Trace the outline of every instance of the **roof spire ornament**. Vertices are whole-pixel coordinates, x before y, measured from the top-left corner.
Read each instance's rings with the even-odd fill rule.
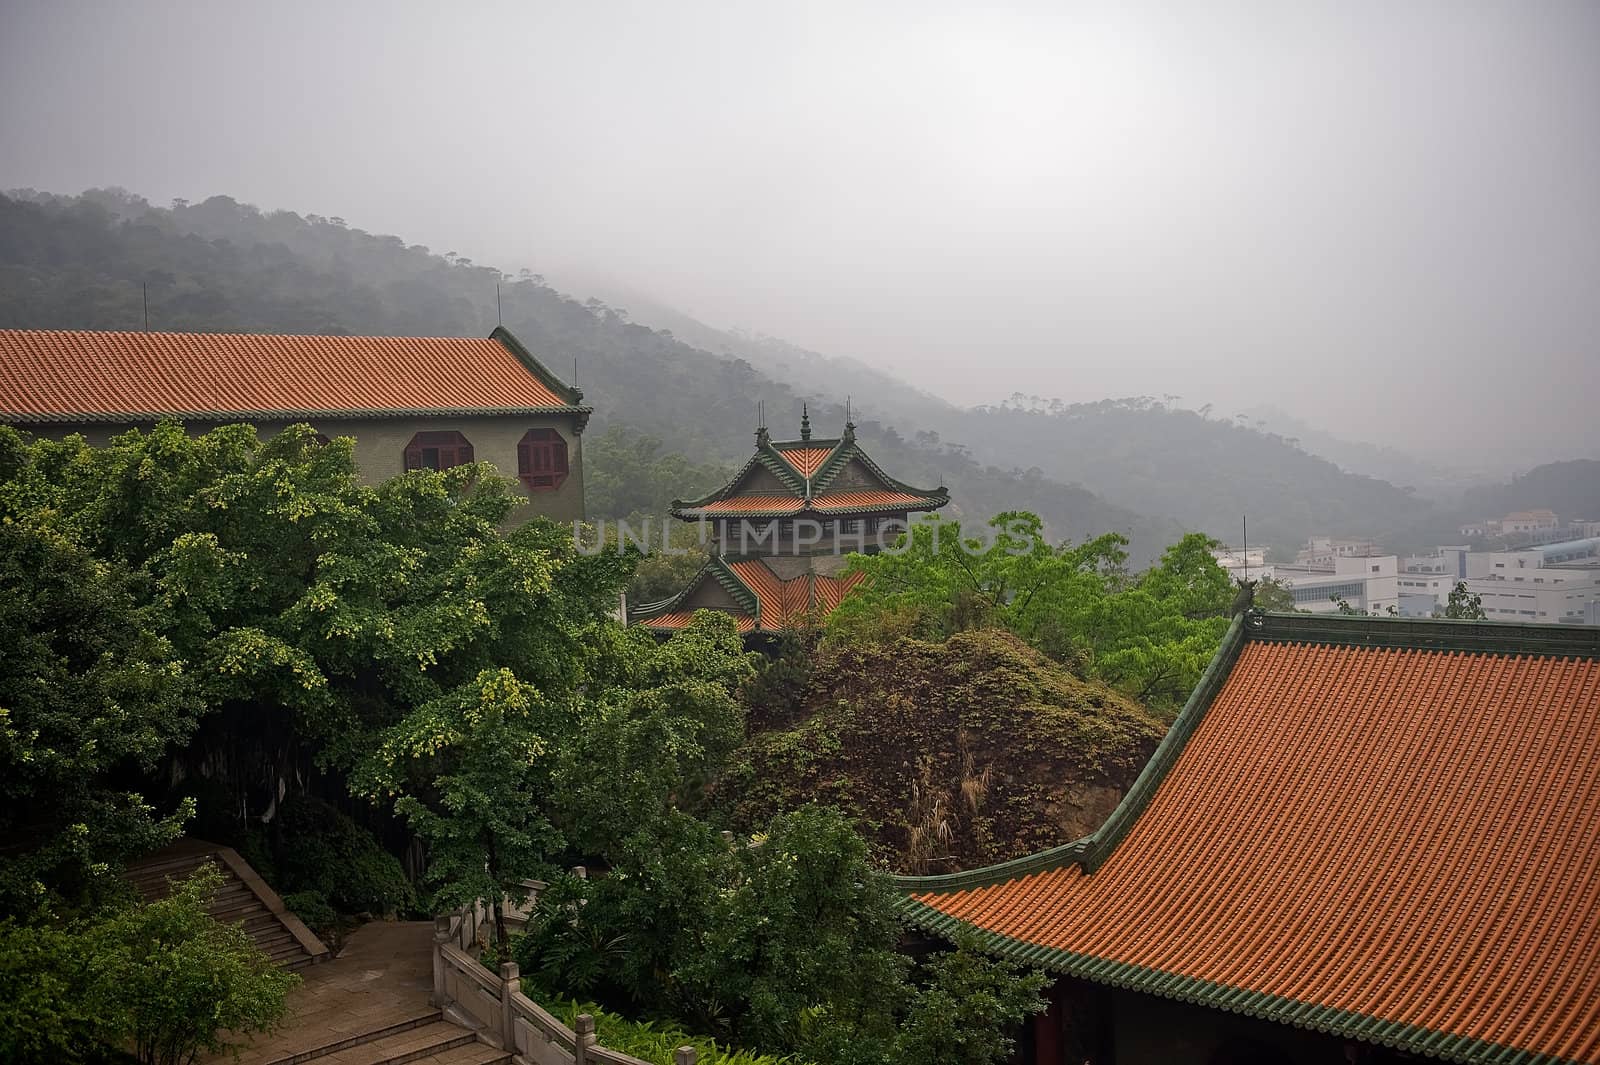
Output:
[[[853,441],[856,427],[853,421],[851,410],[851,398],[847,395],[845,407],[846,420],[844,430],[844,438]]]
[[[767,446],[770,439],[764,417],[764,401],[758,401],[758,426],[755,434],[757,446],[759,448]]]
[[[801,440],[810,440],[811,436],[811,427],[809,419],[808,406],[804,401],[802,407],[801,436]]]

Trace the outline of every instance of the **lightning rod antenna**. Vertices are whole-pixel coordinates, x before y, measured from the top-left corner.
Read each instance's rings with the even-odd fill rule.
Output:
[[[495,286],[496,292],[497,326],[503,328],[503,321],[501,299],[501,287],[498,281]]]
[[[142,292],[144,331],[148,333],[150,331],[148,305],[148,281],[142,283]]]
[[[1241,519],[1242,525],[1242,553],[1244,565],[1244,579],[1248,583],[1249,575],[1248,546],[1247,515],[1242,515]]]

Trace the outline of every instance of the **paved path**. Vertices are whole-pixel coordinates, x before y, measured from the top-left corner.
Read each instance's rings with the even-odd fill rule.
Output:
[[[274,1033],[258,1037],[241,1051],[240,1065],[257,1065],[438,1013],[428,1002],[432,987],[432,922],[372,922],[352,932],[336,959],[301,970],[302,983],[288,997],[289,1012],[282,1027]],[[207,1060],[218,1062],[232,1061],[230,1054]]]

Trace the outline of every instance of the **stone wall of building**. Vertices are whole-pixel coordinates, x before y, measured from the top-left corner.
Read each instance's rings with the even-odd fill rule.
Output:
[[[559,488],[529,492],[518,486],[531,505],[518,511],[519,518],[542,516],[565,522],[584,518],[582,447],[574,416],[558,415],[545,417],[517,417],[493,416],[433,418],[302,419],[327,437],[349,436],[355,439],[355,459],[364,482],[378,483],[404,473],[404,451],[415,433],[429,431],[459,431],[472,443],[475,460],[493,464],[502,475],[515,478],[518,472],[517,445],[529,429],[550,428],[559,432],[568,445],[569,474]],[[78,425],[58,424],[23,427],[34,434],[57,439],[79,432],[93,445],[101,446],[134,424],[87,423]],[[291,422],[265,421],[255,423],[263,438],[277,434]],[[190,432],[206,432],[221,422],[188,422]]]

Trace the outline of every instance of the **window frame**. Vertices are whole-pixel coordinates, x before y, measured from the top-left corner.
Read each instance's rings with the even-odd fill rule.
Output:
[[[475,449],[470,440],[458,430],[427,430],[416,432],[404,448],[403,455],[403,465],[406,473],[424,469],[439,472],[475,462]],[[426,460],[429,452],[433,452],[434,464],[430,465]]]
[[[554,491],[560,488],[570,475],[570,449],[565,437],[554,427],[535,427],[527,430],[517,443],[518,480],[529,493]]]

